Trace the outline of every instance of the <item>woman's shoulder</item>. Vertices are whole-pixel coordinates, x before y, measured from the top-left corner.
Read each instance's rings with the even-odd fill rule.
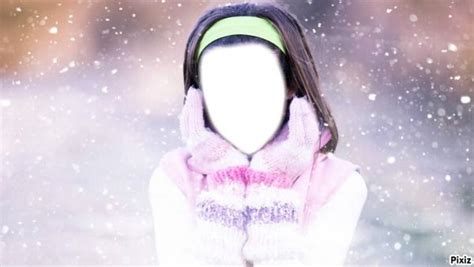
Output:
[[[184,164],[187,158],[189,158],[190,154],[188,150],[184,147],[177,147],[168,151],[163,154],[159,161],[158,167],[162,167],[162,165],[171,164]]]
[[[337,156],[331,152],[327,155],[333,163],[334,167],[340,168],[343,164],[345,167],[345,172],[344,172],[346,178],[340,184],[341,188],[343,186],[351,188],[350,191],[357,193],[361,195],[367,195],[367,185],[365,180],[361,172],[361,166],[357,163]]]
[[[318,165],[322,166],[326,168],[335,168],[340,169],[344,170],[355,171],[359,173],[361,173],[361,169],[360,165],[350,160],[338,156],[332,152],[327,152],[325,153],[320,153],[314,162],[313,167],[317,167]]]
[[[153,169],[150,180],[150,191],[156,190],[157,185],[166,186],[177,186],[186,196],[189,194],[191,178],[192,175],[187,165],[187,160],[190,156],[189,152],[186,148],[182,147],[178,147],[164,153],[158,162],[158,166]]]
[[[361,169],[360,165],[349,160],[340,157],[331,152],[326,153],[320,153],[314,162],[311,177],[311,182],[309,187],[308,198],[309,205],[312,209],[316,209],[326,204],[343,185],[347,184],[357,190],[362,195],[366,194],[367,188],[365,181],[361,174]]]
[[[367,197],[368,193],[368,187],[364,177],[363,177],[359,171],[353,171],[349,176],[344,182],[341,186],[338,191],[342,191],[346,193],[351,196],[350,198],[355,201],[360,200],[364,201]]]

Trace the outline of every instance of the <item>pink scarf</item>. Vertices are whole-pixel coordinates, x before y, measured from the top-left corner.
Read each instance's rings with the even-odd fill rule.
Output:
[[[310,226],[312,221],[317,215],[318,210],[324,205],[345,181],[350,174],[356,170],[360,170],[360,166],[338,157],[332,153],[325,154],[321,153],[315,160],[311,169],[306,175],[311,175],[311,181],[307,195],[304,213],[304,222],[303,224],[305,229]],[[186,148],[179,147],[165,154],[160,162],[160,166],[166,174],[176,185],[190,201],[189,205],[193,207],[193,202],[195,194],[194,190],[197,186],[195,182],[198,178],[199,174],[191,172],[187,165],[187,160],[191,157]]]

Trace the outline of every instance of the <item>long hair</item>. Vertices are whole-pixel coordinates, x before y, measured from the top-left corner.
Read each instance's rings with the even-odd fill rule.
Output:
[[[240,35],[236,35],[224,37],[215,41],[205,48],[203,53],[212,47],[241,43],[261,43],[271,48],[279,55],[281,67],[285,75],[285,80],[288,90],[292,91],[298,96],[307,96],[313,106],[320,124],[328,128],[331,134],[331,140],[323,147],[318,151],[323,153],[335,151],[338,141],[338,133],[337,128],[329,107],[325,99],[321,96],[319,75],[312,55],[306,40],[302,27],[297,20],[292,14],[275,4],[266,3],[262,4],[252,3],[241,3],[212,8],[204,13],[199,19],[195,25],[188,38],[184,58],[183,71],[185,96],[190,85],[200,88],[199,69],[199,63],[196,59],[197,47],[205,31],[217,21],[223,18],[234,16],[255,16],[265,18],[271,21],[280,33],[284,42],[286,49],[286,54],[284,53],[271,43],[262,39],[250,36]],[[285,118],[288,119],[288,111]]]

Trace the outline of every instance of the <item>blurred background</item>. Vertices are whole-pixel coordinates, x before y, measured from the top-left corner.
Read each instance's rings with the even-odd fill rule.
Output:
[[[1,147],[0,208],[0,265],[21,264],[155,264],[153,225],[148,198],[148,182],[163,153],[181,144],[178,128],[178,116],[184,95],[182,69],[185,44],[192,27],[204,10],[235,1],[162,0],[152,1],[20,1],[2,0],[0,12]],[[274,1],[293,13],[305,28],[322,79],[322,90],[328,100],[341,134],[335,154],[362,166],[362,174],[369,188],[369,195],[346,259],[346,265],[395,266],[445,266],[450,254],[474,255],[473,103],[474,73],[474,1],[415,0],[395,1],[288,1]]]

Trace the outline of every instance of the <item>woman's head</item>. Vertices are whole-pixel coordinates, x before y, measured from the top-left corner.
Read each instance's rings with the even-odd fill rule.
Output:
[[[283,9],[271,4],[261,4],[243,3],[219,7],[209,10],[200,18],[189,36],[186,48],[183,68],[185,91],[191,86],[201,88],[200,65],[197,55],[199,43],[205,32],[216,22],[224,18],[236,16],[254,16],[264,18],[272,22],[278,31],[285,45],[285,53],[273,43],[257,37],[245,35],[233,35],[220,38],[206,46],[202,52],[199,59],[210,50],[217,47],[226,47],[238,44],[259,44],[269,48],[276,53],[284,78],[289,95],[302,96],[306,95],[314,107],[320,122],[329,128],[332,136],[331,141],[322,148],[322,152],[335,151],[338,139],[337,128],[325,99],[320,94],[319,76],[301,26],[294,16]],[[287,113],[285,120],[289,117]]]

